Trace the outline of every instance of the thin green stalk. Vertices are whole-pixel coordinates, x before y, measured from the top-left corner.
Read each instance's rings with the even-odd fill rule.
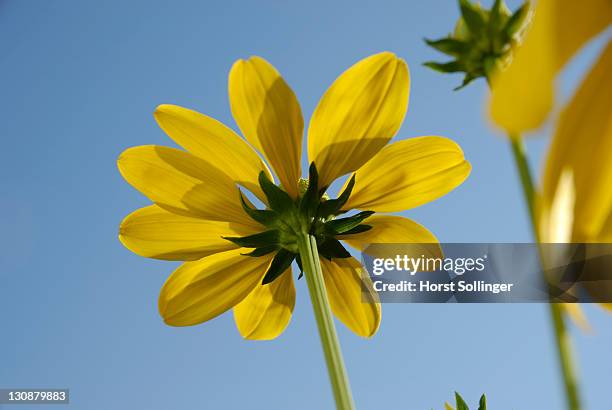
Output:
[[[522,138],[517,135],[511,135],[510,138],[512,151],[518,173],[520,178],[525,200],[527,205],[534,236],[539,243],[539,232],[537,228],[535,210],[535,189],[526,155],[524,144]]]
[[[326,291],[315,238],[307,234],[300,234],[297,243],[310,295],[327,366],[336,404],[337,410],[351,410],[355,408],[344,363]]]
[[[557,346],[557,351],[564,382],[567,404],[569,410],[580,410],[580,397],[578,389],[576,372],[573,364],[572,353],[571,339],[566,327],[565,318],[561,309],[561,305],[554,303],[550,303],[549,308]],[[512,151],[523,189],[524,195],[528,208],[534,235],[539,244],[540,240],[535,210],[535,190],[533,180],[527,160],[524,146],[522,138],[518,135],[510,135]]]

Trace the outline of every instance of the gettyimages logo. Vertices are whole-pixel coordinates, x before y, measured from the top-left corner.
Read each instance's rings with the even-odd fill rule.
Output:
[[[521,302],[606,303],[612,302],[612,244],[486,244],[480,243],[462,244],[373,244],[366,248],[362,254],[368,277],[363,282],[376,290],[381,302],[416,303],[476,302],[513,303]]]
[[[436,271],[443,270],[448,272],[452,272],[457,275],[462,275],[467,272],[477,271],[481,272],[485,270],[485,261],[488,259],[486,254],[478,258],[440,258],[426,257],[424,254],[417,258],[405,254],[403,255],[395,255],[395,258],[374,258],[372,272],[375,275],[382,275],[386,271],[404,271],[413,275],[422,271]]]

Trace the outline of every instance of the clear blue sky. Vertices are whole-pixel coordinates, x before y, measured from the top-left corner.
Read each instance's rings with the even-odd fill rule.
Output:
[[[241,340],[229,313],[201,326],[178,329],[164,326],[156,307],[159,289],[176,264],[141,258],[124,249],[115,236],[122,217],[149,202],[122,180],[114,162],[124,148],[142,144],[172,145],[151,117],[156,104],[173,103],[200,110],[235,128],[227,102],[227,74],[233,60],[255,54],[264,56],[282,72],[299,97],[307,119],[322,94],[340,72],[364,56],[383,50],[395,51],[409,63],[412,79],[410,106],[398,138],[438,133],[459,141],[474,168],[471,178],[457,190],[439,201],[404,214],[422,223],[447,242],[530,241],[526,215],[506,142],[487,125],[484,106],[487,86],[480,81],[460,92],[452,92],[461,77],[440,75],[420,66],[423,61],[442,57],[423,45],[422,37],[438,37],[449,31],[458,14],[455,1],[290,2],[276,1],[0,1],[0,97],[2,156],[0,169],[0,387],[70,387],[73,409],[309,409],[333,407],[331,393],[304,280],[297,283],[298,299],[291,325],[279,339],[262,343]],[[359,409],[440,409],[457,389],[472,403],[485,391],[494,410],[562,408],[561,388],[546,305],[384,305],[382,328],[373,340],[361,340],[339,324],[339,332]],[[589,335],[572,328],[577,346],[582,384],[589,410],[611,409],[610,385],[612,318],[593,305],[585,308],[595,331]],[[601,41],[593,43],[562,77],[564,95],[576,83],[601,46]],[[548,139],[538,136],[528,145],[537,170]]]

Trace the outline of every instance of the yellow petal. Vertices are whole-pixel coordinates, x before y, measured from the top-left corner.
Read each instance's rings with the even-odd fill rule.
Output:
[[[266,285],[258,284],[248,296],[233,309],[235,322],[239,331],[244,338],[254,340],[272,340],[281,334],[289,323],[295,303],[295,288],[290,267],[280,276],[271,283]]]
[[[447,402],[445,402],[445,410],[455,410],[454,407]]]
[[[167,260],[196,260],[211,254],[237,248],[238,246],[222,237],[246,236],[262,231],[251,227],[232,222],[213,221],[183,216],[169,212],[155,205],[152,205],[138,210],[127,216],[120,225],[119,239],[128,249],[141,256]]]
[[[269,170],[253,149],[240,137],[232,130],[217,120],[189,109],[173,105],[160,105],[156,110],[154,115],[160,127],[178,144],[193,154],[204,159],[212,165],[223,170],[231,179],[247,188],[261,199],[265,198],[258,183],[258,175],[263,170],[270,176]]]
[[[604,308],[610,312],[612,312],[612,303],[601,303],[600,305]]]
[[[574,324],[578,326],[581,330],[586,332],[591,331],[591,327],[580,305],[576,303],[566,303],[560,305],[562,309],[570,318]]]
[[[610,101],[612,94],[612,83],[609,78],[609,74],[612,70],[612,43],[610,43],[585,79],[568,105],[561,113],[556,131],[548,155],[543,181],[543,204],[551,204],[563,174],[569,172],[573,175],[575,196],[572,241],[583,242],[594,241],[606,236],[605,225],[612,212],[612,140],[612,105]]]
[[[541,206],[539,218],[540,232],[540,240],[544,243],[558,243],[563,244],[572,242],[574,215],[576,197],[575,190],[575,184],[572,169],[565,168],[557,182],[557,188],[552,198],[540,196],[538,202]]]
[[[538,128],[546,118],[553,105],[554,95],[554,79],[557,73],[584,43],[607,27],[612,20],[612,3],[608,0],[590,0],[586,1],[564,0],[540,0],[537,4],[531,26],[522,45],[516,49],[510,65],[492,79],[491,115],[495,123],[510,133],[514,134]]]
[[[384,148],[372,159],[357,171],[354,189],[345,207],[347,209],[355,208],[383,212],[396,212],[416,207],[441,197],[460,185],[470,173],[471,166],[464,158],[461,148],[454,141],[442,137],[428,136],[399,141]]]
[[[609,215],[600,232],[597,240],[598,242],[607,243],[612,243],[612,211]]]
[[[442,257],[442,252],[437,239],[431,232],[421,225],[407,218],[389,215],[375,215],[368,218],[365,223],[373,227],[370,230],[362,233],[343,236],[342,239],[351,246],[372,256],[378,257],[381,251],[387,253],[384,249],[369,246],[373,244],[430,244],[432,245],[421,246],[417,249],[412,249],[411,252],[416,252],[416,255],[426,254],[429,257]],[[389,250],[388,245],[385,249]]]
[[[358,261],[352,258],[337,258],[330,261],[321,257],[321,264],[326,288],[331,308],[336,317],[352,331],[361,337],[370,337],[375,334],[379,326],[381,318],[381,307],[367,272]]]
[[[208,256],[197,261],[187,262],[180,266],[168,279],[161,290],[159,300],[159,311],[165,322],[172,326],[186,326],[195,325],[209,320],[223,313],[241,302],[261,281],[272,256],[252,257],[242,255],[243,249],[236,249]]]
[[[545,119],[553,104],[553,80],[555,73],[554,35],[551,29],[553,22],[550,10],[552,0],[538,1],[538,6],[523,44],[515,50],[510,65],[492,79],[492,93],[490,107],[491,116],[494,122],[509,133],[514,134],[538,128]]]
[[[249,142],[263,153],[275,172],[286,191],[293,197],[297,197],[297,183],[301,175],[301,154],[303,130],[303,119],[300,107],[295,95],[276,69],[265,60],[259,57],[252,57],[247,60],[238,60],[233,66],[229,75],[229,95],[232,112],[235,119],[242,132]]]
[[[555,48],[555,68],[559,71],[585,43],[608,27],[612,22],[612,3],[608,0],[583,0],[579,1],[571,0],[545,0],[545,4],[537,7],[548,8],[553,15],[554,22]]]
[[[407,109],[410,83],[408,69],[404,61],[389,52],[383,52],[362,60],[343,73],[326,92],[320,101],[313,115],[308,132],[308,154],[310,162],[314,161],[318,169],[320,187],[327,186],[335,179],[345,174],[356,170],[376,154],[399,130]]]
[[[118,167],[124,179],[158,205],[172,212],[188,216],[221,221],[236,222],[255,227],[254,221],[249,218],[240,205],[239,190],[233,181],[222,171],[206,161],[186,152],[171,148],[158,146],[141,146],[128,149],[122,153],[118,160]]]

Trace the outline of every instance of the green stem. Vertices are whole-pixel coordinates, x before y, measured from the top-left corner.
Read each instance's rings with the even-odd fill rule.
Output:
[[[524,196],[528,209],[534,236],[539,243],[539,233],[537,226],[535,211],[535,189],[528,162],[527,161],[525,149],[522,139],[519,135],[511,135],[510,138],[512,151],[523,189]]]
[[[549,303],[549,309],[554,331],[556,341],[558,357],[562,372],[566,395],[567,405],[569,410],[577,410],[581,409],[578,389],[576,373],[573,363],[572,356],[572,349],[570,337],[566,327],[565,318],[559,304],[553,303]],[[510,135],[511,145],[516,167],[518,171],[523,189],[524,195],[528,208],[534,236],[539,244],[540,238],[535,211],[535,190],[533,180],[527,160],[524,145],[520,135]]]
[[[560,304],[554,303],[550,303],[550,313],[553,323],[558,348],[557,350],[558,356],[562,370],[564,380],[568,409],[573,410],[578,410],[581,408],[580,399],[577,382],[577,377],[572,358],[572,346],[570,337],[565,324],[565,319]]]
[[[336,404],[337,410],[354,410],[354,405],[347,375],[326,291],[315,238],[307,234],[300,234],[297,243],[310,295],[327,366]]]

